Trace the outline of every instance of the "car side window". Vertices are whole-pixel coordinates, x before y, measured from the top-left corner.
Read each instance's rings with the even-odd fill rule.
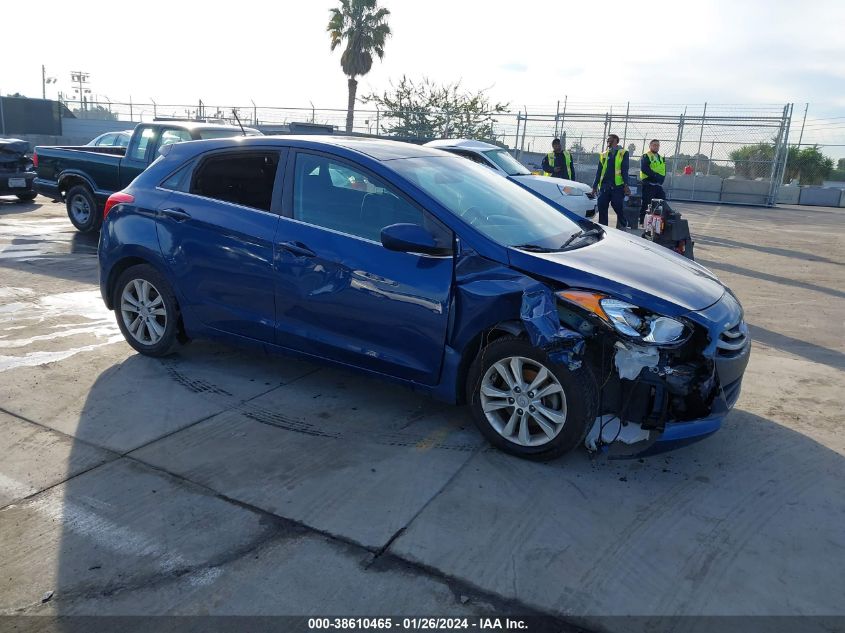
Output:
[[[195,161],[191,161],[180,168],[159,184],[160,188],[177,191],[188,191],[188,178]]]
[[[128,157],[133,160],[144,161],[146,157],[146,153],[150,142],[154,136],[154,129],[151,127],[146,127],[141,130],[141,133],[137,135],[137,140],[132,142],[128,153]]]
[[[98,146],[111,146],[114,144],[115,134],[106,134],[100,138],[96,144]]]
[[[321,156],[298,152],[295,166],[293,200],[293,218],[300,221],[378,242],[382,228],[395,223],[423,224],[422,211],[393,193],[382,183],[373,177],[346,164]]]
[[[487,161],[487,159],[473,152],[458,150],[452,152],[464,158],[481,165],[492,169],[496,169]]]
[[[158,147],[160,148],[170,144],[188,141],[192,140],[191,134],[187,130],[181,129],[164,129],[161,133]]]
[[[222,154],[206,158],[195,171],[191,184],[190,193],[201,196],[266,211],[270,210],[275,177],[279,162],[279,153],[271,152],[242,151]]]
[[[130,136],[126,134],[119,134],[116,140],[115,145],[119,147],[127,147],[129,143]]]

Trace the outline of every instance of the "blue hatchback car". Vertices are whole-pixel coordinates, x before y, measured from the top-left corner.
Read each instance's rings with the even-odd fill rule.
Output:
[[[101,293],[129,344],[144,355],[161,356],[193,337],[216,337],[264,349],[314,358],[394,380],[448,402],[468,404],[479,429],[493,445],[521,457],[552,459],[583,443],[594,450],[606,445],[623,454],[641,454],[703,437],[715,431],[737,399],[751,346],[739,301],[709,270],[660,246],[552,208],[529,192],[475,164],[442,151],[398,142],[344,137],[233,137],[169,145],[149,168],[107,202],[99,249]]]

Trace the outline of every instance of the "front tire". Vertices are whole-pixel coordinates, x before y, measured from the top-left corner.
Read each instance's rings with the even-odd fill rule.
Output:
[[[557,458],[570,451],[582,442],[596,415],[596,385],[591,373],[584,366],[573,370],[551,361],[545,351],[532,346],[526,340],[514,337],[507,337],[495,341],[483,348],[470,369],[467,387],[473,418],[480,431],[491,444],[510,454],[528,459],[547,460]]]
[[[114,287],[113,304],[118,325],[125,339],[137,351],[145,355],[155,357],[166,356],[177,347],[180,335],[180,315],[175,295],[166,279],[154,268],[146,263],[129,268],[120,275]]]
[[[68,190],[66,197],[66,205],[68,216],[71,222],[77,230],[83,233],[90,233],[99,230],[102,223],[102,214],[90,189],[84,185],[76,185]]]

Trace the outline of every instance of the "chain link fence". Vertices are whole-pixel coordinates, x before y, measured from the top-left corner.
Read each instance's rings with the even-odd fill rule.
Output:
[[[608,133],[617,134],[631,155],[630,185],[637,184],[640,158],[652,139],[658,139],[668,167],[665,188],[670,199],[767,205],[778,203],[798,203],[805,194],[802,189],[820,189],[829,177],[838,177],[836,160],[825,155],[825,148],[795,140],[792,103],[781,106],[634,104],[563,103],[555,107],[527,106],[520,111],[475,113],[486,140],[506,148],[530,168],[538,169],[554,138],[560,138],[573,155],[577,179],[591,185]],[[346,110],[314,107],[297,108],[250,105],[165,104],[154,102],[63,102],[76,118],[110,120],[133,123],[165,118],[192,119],[237,124],[235,113],[241,123],[271,133],[301,132],[307,123],[321,130],[345,131]],[[353,134],[394,137],[391,130],[406,130],[401,139],[416,142],[459,135],[467,113],[390,112],[391,117],[378,109],[362,108],[355,111]],[[840,194],[845,205],[845,193],[838,189],[826,195],[832,199]],[[840,174],[845,178],[845,163]]]

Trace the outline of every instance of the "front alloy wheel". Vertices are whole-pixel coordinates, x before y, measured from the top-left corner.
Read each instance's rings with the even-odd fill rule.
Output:
[[[534,360],[520,356],[513,356],[495,362],[484,375],[480,389],[481,407],[490,425],[505,439],[521,446],[541,446],[553,440],[561,431],[566,423],[567,409],[566,397],[560,382],[544,365]]]
[[[582,442],[596,415],[597,405],[597,387],[591,371],[583,366],[574,369],[552,361],[545,350],[533,346],[524,338],[507,336],[495,340],[481,349],[472,364],[468,373],[466,389],[474,421],[481,432],[491,444],[508,453],[526,458],[546,460],[561,456]]]

